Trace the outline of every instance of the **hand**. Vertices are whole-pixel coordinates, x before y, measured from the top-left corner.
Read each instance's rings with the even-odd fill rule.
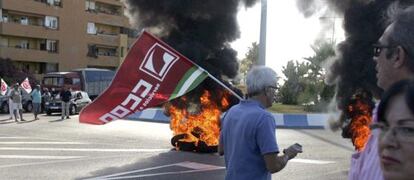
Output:
[[[289,160],[295,157],[297,157],[295,156],[299,153],[300,153],[304,152],[302,150],[301,144],[300,146],[297,142],[296,144],[294,144],[290,146],[286,149],[283,150],[284,154],[286,154],[289,158]]]

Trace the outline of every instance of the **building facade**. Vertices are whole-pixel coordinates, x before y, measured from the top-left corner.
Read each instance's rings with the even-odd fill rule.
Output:
[[[124,14],[124,4],[118,0],[0,0],[0,58],[5,59],[9,59],[19,68],[34,74],[39,80],[44,73],[59,71],[68,71],[73,69],[90,67],[97,68],[116,69],[120,64],[126,55],[128,48],[135,40],[137,33],[131,29],[128,19]]]

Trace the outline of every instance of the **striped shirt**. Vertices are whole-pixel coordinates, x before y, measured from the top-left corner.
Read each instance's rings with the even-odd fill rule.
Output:
[[[378,143],[379,133],[380,133],[378,129],[373,129],[364,150],[361,152],[357,152],[352,155],[350,171],[349,172],[349,180],[384,180],[380,164],[378,149]],[[373,112],[373,122],[377,122],[377,105]]]

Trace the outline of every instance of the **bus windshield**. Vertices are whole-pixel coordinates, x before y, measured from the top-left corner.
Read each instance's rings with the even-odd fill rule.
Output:
[[[63,86],[64,82],[64,78],[62,77],[45,77],[43,83],[44,85],[55,86]]]

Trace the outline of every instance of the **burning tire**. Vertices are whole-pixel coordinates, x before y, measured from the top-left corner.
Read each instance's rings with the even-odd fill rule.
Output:
[[[196,152],[201,153],[214,153],[218,151],[218,146],[209,146],[203,141],[199,140],[196,146],[196,142],[190,142],[180,141],[180,140],[185,138],[189,135],[185,134],[181,134],[174,136],[171,140],[171,144],[179,150],[184,151]]]

